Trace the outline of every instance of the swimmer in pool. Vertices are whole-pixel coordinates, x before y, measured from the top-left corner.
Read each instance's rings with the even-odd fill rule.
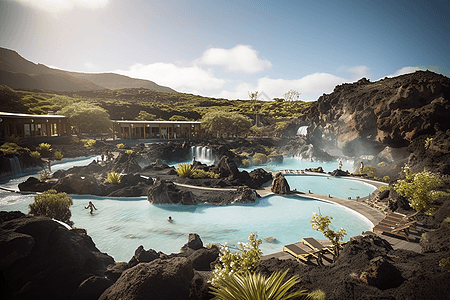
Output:
[[[170,215],[167,220],[168,222],[172,223],[173,221],[172,217]]]
[[[88,209],[89,207],[89,214],[91,214],[92,216],[93,210],[93,209],[97,210],[93,203],[90,201],[89,202],[88,206],[85,207],[85,209]]]

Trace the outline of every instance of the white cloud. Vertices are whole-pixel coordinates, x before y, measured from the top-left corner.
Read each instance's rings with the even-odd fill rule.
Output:
[[[281,97],[282,98],[286,92],[292,89],[296,90],[301,93],[300,99],[305,100],[315,100],[324,93],[329,93],[333,90],[335,86],[344,82],[348,82],[349,80],[327,73],[315,73],[303,77],[299,79],[290,80],[282,79],[274,79],[267,77],[259,78],[256,85],[243,82],[238,83],[231,91],[224,90],[214,96],[230,99],[248,99],[248,91],[259,91],[262,96],[257,98],[261,100],[267,100],[266,96],[270,99]]]
[[[71,10],[75,8],[79,8],[96,9],[105,7],[108,4],[109,0],[15,0],[15,1],[29,7],[38,9],[55,14]]]
[[[261,72],[268,68],[272,67],[271,62],[267,60],[258,58],[258,52],[248,45],[238,45],[230,49],[216,48],[211,48],[205,51],[201,57],[197,62],[200,64],[212,66],[220,66],[224,67],[226,71],[232,72],[249,74]]]
[[[222,88],[227,80],[216,78],[211,69],[206,70],[201,68],[198,66],[190,66],[184,67],[169,63],[154,63],[149,65],[135,64],[128,70],[118,70],[112,72],[135,78],[151,80],[161,85],[168,86],[178,91],[192,93],[198,93],[203,94],[208,91]]]
[[[419,70],[423,70],[423,68],[417,67],[412,67],[408,66],[410,67],[404,67],[398,70],[392,74],[385,76],[388,77],[394,77],[410,73],[412,73]]]

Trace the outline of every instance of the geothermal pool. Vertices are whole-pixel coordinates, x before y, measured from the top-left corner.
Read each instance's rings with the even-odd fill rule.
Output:
[[[270,196],[260,199],[256,204],[237,204],[225,206],[200,205],[194,206],[172,205],[152,205],[144,198],[107,198],[73,195],[74,204],[71,208],[72,216],[71,220],[75,222],[74,226],[86,229],[100,251],[108,253],[117,261],[128,261],[138,246],[143,245],[145,249],[153,249],[167,253],[179,252],[180,248],[187,242],[189,233],[198,233],[204,244],[217,243],[235,245],[239,242],[246,242],[250,232],[256,232],[263,241],[261,249],[265,255],[283,250],[281,246],[300,241],[304,237],[324,238],[321,233],[311,228],[310,221],[313,213],[319,213],[333,217],[331,229],[344,228],[347,232],[346,241],[351,236],[359,235],[363,231],[372,229],[373,224],[361,215],[343,207],[330,202],[309,199],[296,196]],[[27,205],[33,201],[33,197],[13,195],[1,199],[0,210],[28,212]],[[93,202],[97,209],[91,216],[85,208],[89,201]],[[265,241],[266,237],[273,237],[277,240],[273,244]],[[173,224],[167,221],[168,215],[174,219]]]
[[[83,195],[72,195],[75,204],[71,207],[72,217],[76,227],[85,228],[100,250],[109,254],[117,261],[128,261],[138,246],[143,245],[145,249],[154,249],[168,254],[178,252],[187,241],[189,233],[198,233],[205,244],[216,243],[235,245],[239,242],[246,242],[250,232],[256,232],[263,241],[261,248],[264,254],[282,251],[282,246],[299,241],[304,237],[324,238],[322,234],[311,228],[310,223],[313,212],[324,215],[333,216],[332,229],[344,228],[347,232],[346,240],[364,231],[372,228],[373,224],[363,216],[351,210],[328,201],[314,200],[298,196],[283,196],[273,195],[260,199],[254,204],[237,204],[225,206],[200,205],[194,206],[172,205],[152,205],[144,197],[134,198],[107,198]],[[339,197],[335,192],[341,187],[347,198],[353,189],[363,189],[360,196],[365,196],[374,190],[373,186],[346,179],[318,176],[286,175],[292,189],[305,190],[304,183],[313,193],[330,194]],[[23,195],[0,191],[0,210],[28,212],[28,204],[34,200],[33,196]],[[88,157],[76,160],[68,160],[56,165],[52,165],[52,171],[69,168],[75,165],[87,165],[96,157]],[[17,188],[17,184],[27,179],[28,175],[0,184],[5,187]],[[98,209],[91,216],[84,207],[91,200]],[[332,190],[315,190],[315,186],[322,188],[333,185]],[[274,236],[276,242],[270,243],[263,239]],[[173,223],[166,222],[169,215],[174,219]],[[301,169],[299,166],[282,169]]]

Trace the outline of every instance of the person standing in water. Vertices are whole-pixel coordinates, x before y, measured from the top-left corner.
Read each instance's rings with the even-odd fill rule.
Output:
[[[172,223],[173,221],[172,217],[170,215],[167,220],[168,222]]]
[[[89,202],[88,206],[85,207],[85,209],[88,209],[89,207],[89,214],[91,214],[92,216],[93,210],[93,209],[97,210],[93,203],[90,201]]]
[[[363,162],[361,162],[360,169],[359,169],[361,174],[362,174],[364,169],[364,165]]]

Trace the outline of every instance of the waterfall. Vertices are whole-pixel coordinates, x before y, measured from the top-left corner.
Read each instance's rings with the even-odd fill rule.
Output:
[[[18,175],[22,173],[22,170],[20,162],[17,156],[12,157],[14,158],[9,158],[10,161],[11,171],[14,176]]]
[[[302,126],[300,127],[299,127],[296,135],[305,136],[307,135],[307,130],[309,126]]]
[[[213,153],[212,155],[212,150],[206,147],[200,146],[192,146],[190,150],[191,158],[192,158],[195,156],[196,161],[199,161],[203,163],[212,163],[214,160]]]
[[[301,151],[296,155],[294,157],[298,158],[303,160],[314,161],[313,158],[313,145],[309,144],[305,147],[307,147],[307,149],[300,149],[303,151]]]

